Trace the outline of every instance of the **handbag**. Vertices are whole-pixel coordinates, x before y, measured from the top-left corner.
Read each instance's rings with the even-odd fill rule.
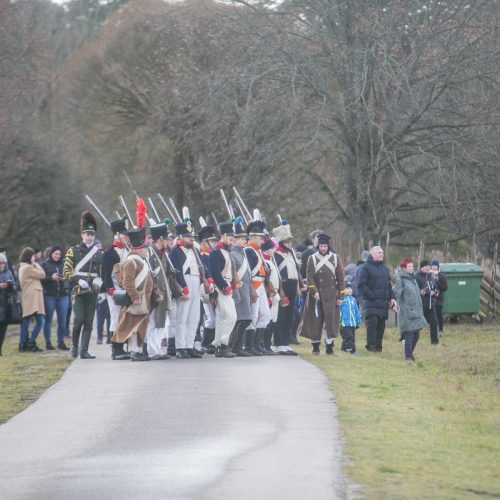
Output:
[[[8,324],[20,324],[22,321],[22,310],[21,305],[14,296],[10,296],[8,300]]]
[[[129,307],[132,303],[130,297],[126,291],[127,290],[117,289],[113,292],[112,298],[115,305]]]

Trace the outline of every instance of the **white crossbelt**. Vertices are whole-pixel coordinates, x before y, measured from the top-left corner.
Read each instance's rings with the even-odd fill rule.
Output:
[[[318,253],[313,254],[313,256],[315,267],[315,274],[324,266],[326,266],[331,270],[334,275],[337,275],[335,270],[337,266],[337,258],[336,254],[330,252],[322,257],[318,257]],[[334,257],[334,265],[330,260],[332,254]]]
[[[98,250],[98,249],[95,245],[85,256],[80,262],[78,262],[74,269],[74,273],[77,274],[81,271],[84,266],[91,260]]]
[[[146,265],[146,261],[140,257],[135,255],[130,255],[126,258],[133,260],[136,267],[136,262],[140,262],[143,266],[139,274],[136,276],[135,281],[135,288],[138,289],[140,287],[147,277],[148,271],[148,266]]]

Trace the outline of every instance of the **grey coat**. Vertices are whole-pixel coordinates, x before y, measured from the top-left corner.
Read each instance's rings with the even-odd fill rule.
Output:
[[[242,288],[235,290],[232,295],[235,302],[237,316],[237,320],[252,320],[252,313],[250,289],[251,283],[251,271],[249,266],[247,266],[247,270],[240,279],[242,286]],[[240,269],[246,256],[245,255],[244,249],[233,245],[231,248],[230,255],[237,271]]]
[[[398,268],[396,274],[397,278],[394,288],[394,292],[398,305],[398,326],[401,332],[417,331],[428,326],[423,313],[422,302],[419,288],[414,274]]]

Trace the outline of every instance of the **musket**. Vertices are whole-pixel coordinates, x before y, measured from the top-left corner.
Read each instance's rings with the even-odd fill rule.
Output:
[[[133,228],[135,226],[134,221],[132,218],[122,195],[119,195],[119,199],[121,204],[125,211],[129,219],[130,224]]]
[[[108,228],[111,229],[111,225],[109,221],[105,216],[102,211],[101,211],[90,197],[91,196],[85,195],[85,198],[96,211],[99,215]]]
[[[222,188],[221,187],[219,191],[224,203],[226,207],[227,213],[228,211],[229,218],[234,218],[234,212],[233,212],[231,207],[227,200],[224,192]]]
[[[151,198],[152,197],[148,197],[148,200],[149,204],[155,215],[158,223],[162,222],[157,211]]]
[[[248,225],[248,220],[243,209],[239,200],[237,199],[239,198],[235,198],[236,205],[237,205],[240,212],[243,218],[246,225]]]
[[[233,190],[237,200],[239,200],[240,203],[242,208],[245,210],[246,214],[248,220],[252,220],[252,217],[247,207],[244,202],[235,186],[233,186]]]
[[[212,210],[211,215],[212,217],[217,228],[219,225],[219,224],[214,212]]]
[[[134,189],[130,178],[124,169],[123,172],[123,173],[134,195],[136,199],[140,197],[139,196],[138,194]]]
[[[171,218],[174,223],[178,223],[181,221],[177,221],[177,220],[174,214],[168,205],[163,196],[159,193],[157,193],[157,195],[165,207]]]
[[[177,216],[179,223],[183,222],[183,221],[177,209],[174,201],[172,197],[169,197],[169,200],[171,205],[173,209],[173,210]]]

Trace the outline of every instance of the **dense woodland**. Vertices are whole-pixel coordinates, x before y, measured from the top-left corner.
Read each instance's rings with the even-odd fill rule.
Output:
[[[500,235],[500,31],[500,11],[497,0],[341,0],[225,1],[195,0],[169,3],[162,0],[74,0],[59,4],[44,0],[0,0],[0,156],[2,179],[0,186],[0,244],[15,251],[24,244],[70,243],[78,237],[78,218],[88,192],[110,218],[119,209],[118,194],[123,194],[132,206],[133,197],[122,171],[129,174],[139,195],[149,196],[159,191],[190,207],[193,215],[226,214],[217,189],[237,185],[250,208],[258,206],[273,224],[278,211],[290,221],[299,239],[319,225],[359,247],[391,237],[391,244],[412,245],[474,240],[484,254],[489,256]]]

